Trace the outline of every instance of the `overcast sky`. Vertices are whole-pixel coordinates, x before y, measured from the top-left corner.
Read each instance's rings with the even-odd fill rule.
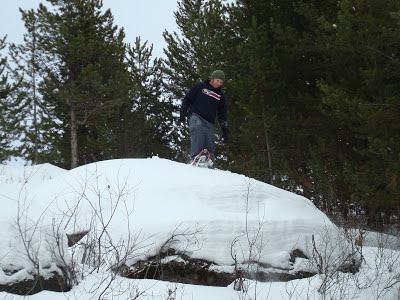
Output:
[[[143,42],[147,40],[149,45],[154,44],[153,55],[159,57],[163,55],[163,49],[166,45],[162,36],[163,31],[166,29],[170,32],[178,30],[175,22],[174,13],[177,9],[177,4],[178,0],[103,0],[103,9],[110,8],[113,15],[115,24],[119,27],[124,27],[126,38],[125,42],[129,43],[133,43],[138,35],[140,36]],[[25,9],[38,8],[40,2],[44,3],[49,6],[48,2],[43,0],[0,0],[0,37],[2,38],[7,34],[7,42],[16,43],[22,43],[25,30],[21,17],[18,7]]]

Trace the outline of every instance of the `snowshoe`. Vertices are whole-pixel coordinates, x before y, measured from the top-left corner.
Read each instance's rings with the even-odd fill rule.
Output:
[[[214,168],[213,165],[213,161],[211,160],[211,156],[209,151],[206,149],[204,149],[197,155],[191,163],[191,165],[198,167],[203,167]]]

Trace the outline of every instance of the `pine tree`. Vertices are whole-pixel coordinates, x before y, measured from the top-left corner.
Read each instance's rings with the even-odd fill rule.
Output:
[[[8,82],[8,77],[6,73],[7,62],[6,58],[2,57],[1,51],[6,48],[6,36],[0,39],[0,109],[2,112],[0,115],[0,162],[2,162],[9,157],[9,151],[7,151],[9,148],[9,141],[7,137],[8,128],[7,124],[8,110],[7,99],[9,95],[11,90],[11,86]]]
[[[2,52],[0,52],[0,74],[1,78],[0,83],[0,99],[5,99],[9,93],[10,91],[10,85],[8,82],[8,78],[6,72],[5,74],[6,68],[7,58],[3,58],[2,56]],[[0,51],[1,51],[6,48],[6,36],[2,38],[0,38]]]
[[[101,12],[102,2],[94,0],[87,1],[81,0],[47,0],[54,7],[50,10],[42,4],[34,13],[36,18],[38,31],[38,42],[41,48],[46,54],[46,61],[42,63],[40,67],[45,73],[45,77],[39,89],[47,106],[53,107],[57,118],[56,123],[61,124],[58,141],[52,140],[55,150],[60,156],[62,160],[57,163],[65,166],[70,163],[71,169],[85,163],[107,158],[112,151],[113,137],[113,130],[110,126],[110,120],[116,116],[115,110],[127,100],[130,86],[129,75],[124,59],[126,50],[124,42],[124,31],[119,29],[113,23],[113,17],[110,11]],[[66,148],[69,142],[70,149]]]
[[[11,61],[14,67],[11,73],[14,81],[19,83],[18,87],[10,95],[9,115],[8,120],[9,124],[13,127],[16,134],[14,138],[17,144],[14,149],[14,154],[33,164],[40,163],[45,155],[49,161],[48,152],[51,152],[51,144],[43,144],[44,137],[52,135],[52,129],[53,117],[50,110],[45,105],[38,90],[42,75],[39,67],[43,52],[38,49],[36,23],[34,12],[31,10],[26,12],[21,11],[28,33],[24,34],[24,43],[20,45],[11,44],[9,50]]]
[[[400,4],[396,1],[358,0],[360,1],[341,1],[338,21],[335,25],[336,31],[335,39],[329,44],[330,61],[338,62],[332,70],[332,76],[321,83],[321,90],[325,93],[324,102],[327,114],[332,122],[337,128],[337,147],[341,152],[346,167],[341,174],[349,187],[349,201],[361,214],[366,214],[370,226],[381,228],[384,223],[390,223],[393,215],[398,216],[400,203],[399,194],[399,162],[398,158],[399,148],[399,127],[398,120],[400,116],[399,103],[397,93],[399,82],[398,68],[399,64],[399,52],[397,46],[399,42],[399,18]]]
[[[328,5],[320,7],[317,2],[297,3],[290,1],[273,1],[266,2],[254,0],[255,1],[238,1],[231,11],[231,23],[237,28],[243,41],[238,46],[239,60],[236,64],[234,88],[237,96],[234,129],[237,134],[238,142],[232,150],[232,160],[236,163],[231,167],[240,172],[246,172],[263,181],[273,183],[284,188],[297,192],[301,186],[305,196],[312,196],[312,168],[308,162],[312,151],[317,151],[318,138],[321,132],[329,126],[319,111],[319,94],[316,84],[318,79],[324,76],[320,63],[324,54],[317,44],[319,21],[322,17],[331,18],[336,8]]]
[[[161,71],[161,63],[159,59],[152,60],[152,46],[148,47],[146,42],[142,44],[140,38],[136,38],[135,44],[128,47],[127,58],[128,68],[132,85],[129,98],[129,103],[124,104],[118,111],[118,132],[119,148],[117,152],[122,157],[147,157],[156,156],[173,159],[176,151],[172,149],[174,143],[175,135],[172,125],[172,104],[163,98],[163,86],[162,88],[163,75]]]
[[[17,127],[13,121],[15,111],[13,109],[13,96],[21,85],[22,84],[22,80],[18,78],[14,78],[13,75],[15,68],[11,67],[8,61],[8,57],[2,57],[0,52],[0,112],[1,110],[0,119],[0,162],[9,159],[13,156],[18,156],[15,152],[15,143],[20,133]],[[0,51],[6,48],[6,36],[2,39],[0,39]]]

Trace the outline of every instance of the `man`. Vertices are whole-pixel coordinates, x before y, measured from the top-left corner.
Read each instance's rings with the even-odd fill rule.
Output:
[[[228,134],[227,113],[226,100],[224,94],[220,88],[225,80],[225,76],[224,72],[220,70],[216,70],[212,74],[210,78],[196,84],[191,89],[186,95],[183,100],[180,112],[180,122],[184,124],[187,120],[191,136],[191,155],[192,161],[203,149],[207,149],[210,153],[211,163],[209,167],[213,167],[215,159],[214,149],[215,131],[214,125],[216,117],[222,130],[222,142],[228,143]]]

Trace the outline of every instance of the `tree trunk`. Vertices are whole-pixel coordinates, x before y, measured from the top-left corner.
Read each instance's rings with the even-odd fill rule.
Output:
[[[272,165],[272,157],[271,153],[269,136],[266,122],[264,121],[263,126],[264,124],[264,130],[266,147],[267,153],[268,163],[268,167],[270,179],[270,184],[273,185],[274,183],[274,177]],[[263,106],[262,111],[262,116],[263,120],[265,120],[265,109]]]
[[[34,142],[34,152],[33,165],[36,165],[38,162],[38,145],[39,135],[37,111],[37,106],[36,85],[36,63],[35,59],[36,51],[36,38],[35,23],[33,26],[33,33],[32,54],[31,60],[32,76],[33,98],[33,99],[34,121],[33,119],[35,135]]]
[[[71,106],[71,169],[78,167],[78,148],[77,129],[77,122],[75,108],[73,104]]]
[[[270,175],[270,184],[273,185],[274,183],[274,178],[272,166],[272,159],[271,154],[270,143],[269,138],[268,131],[269,130],[265,129],[265,135],[267,151],[268,161],[268,167]]]

